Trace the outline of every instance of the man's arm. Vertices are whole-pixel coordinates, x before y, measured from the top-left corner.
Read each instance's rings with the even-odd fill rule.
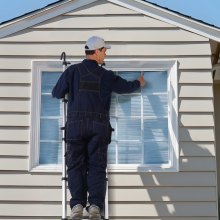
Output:
[[[64,98],[66,93],[68,93],[69,89],[68,79],[69,77],[69,68],[65,70],[60,77],[52,91],[52,96],[59,99],[62,98]]]
[[[137,90],[140,86],[144,86],[145,85],[145,81],[143,76],[140,77],[136,80],[132,81],[128,81],[124,79],[119,76],[113,75],[113,79],[112,90],[115,92],[120,94],[125,93],[131,93]]]

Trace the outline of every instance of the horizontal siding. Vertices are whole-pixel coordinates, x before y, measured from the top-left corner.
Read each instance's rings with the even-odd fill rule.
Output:
[[[114,204],[110,205],[110,214],[113,213],[117,216],[131,216],[129,217],[136,216],[158,216],[158,213],[160,213],[160,216],[171,216],[169,217],[178,216],[215,216],[216,210],[216,203],[214,202],[187,202],[169,203],[167,204],[163,202],[159,203],[155,202],[157,203],[151,204]]]
[[[179,112],[197,112],[198,114],[202,112],[213,112],[214,110],[214,106],[213,99],[211,98],[209,99],[201,99],[203,100],[195,99],[180,99],[179,102]]]
[[[148,187],[150,188],[142,189],[134,189],[130,188],[128,189],[110,189],[109,192],[109,201],[119,201],[123,202],[136,201],[148,202],[153,201],[187,201],[215,201],[216,199],[216,189],[213,187],[197,187],[199,188],[191,187],[178,187],[174,188],[168,187],[161,187],[157,188],[153,187]]]
[[[47,61],[48,59],[52,59],[50,58],[46,59],[46,58],[42,56],[42,57],[25,58],[17,57],[19,58],[12,57],[11,59],[5,58],[1,58],[0,61],[0,65],[2,69],[8,69],[12,70],[17,69],[21,70],[22,69],[27,70],[31,70],[31,61],[35,59],[39,59]],[[186,57],[176,58],[179,64],[179,69],[210,69],[212,68],[211,65],[210,57],[208,56],[206,57]],[[120,58],[130,58],[126,52],[128,50],[123,50],[123,55],[120,56]],[[56,60],[59,60],[61,52],[57,54],[54,54]],[[171,58],[169,59],[175,59],[174,57],[170,58],[169,56],[165,59]],[[129,54],[132,55],[132,52],[130,51],[129,50]],[[60,48],[60,52],[64,50]],[[158,56],[158,60],[162,58]],[[111,56],[108,57],[111,58]],[[10,64],[13,63],[13,65]]]
[[[8,128],[0,127],[0,141],[29,141],[29,128]]]
[[[83,30],[85,29],[79,30],[78,29],[74,30],[71,26],[71,30],[49,29],[37,30],[39,29],[30,29],[22,31],[19,36],[13,35],[6,38],[0,39],[0,42],[5,43],[3,42],[12,43],[27,43],[25,42],[31,43],[35,42],[38,43],[42,42],[49,43],[54,43],[58,42],[60,43],[67,42],[76,44],[83,43],[87,40],[89,36],[96,35],[102,36],[108,42],[112,44],[119,44],[123,42],[127,42],[127,44],[134,42],[144,42],[148,43],[153,42],[164,42],[168,43],[181,42],[192,44],[192,42],[199,43],[208,43],[207,39],[182,30],[177,28],[171,29],[165,29],[167,28],[155,30],[147,29],[142,30],[142,29],[129,30],[113,29],[112,30],[106,29],[97,29]],[[163,36],[163,38],[160,37]]]
[[[218,220],[218,218],[216,217],[210,217],[204,216],[206,217],[175,217],[175,220]],[[146,220],[173,220],[173,218],[167,217],[145,217]],[[129,217],[123,218],[125,217],[119,218],[121,217],[117,218],[114,217],[114,220],[134,220],[134,217],[130,218]],[[41,217],[35,217],[34,219],[42,220],[48,220],[48,218],[49,217],[42,216],[44,217],[40,216]],[[60,217],[54,216],[56,217],[50,217],[49,219],[52,220],[60,220]],[[23,216],[22,219],[25,220],[34,220],[32,219],[34,218],[27,217]],[[143,220],[143,218],[141,217],[135,217],[135,220]],[[15,218],[11,217],[7,217],[7,220],[15,220]],[[5,217],[1,217],[0,215],[0,219],[4,219],[5,220]]]
[[[29,150],[30,146],[29,143],[25,142],[8,143],[7,142],[5,143],[1,143],[0,141],[0,156],[29,156]]]
[[[31,73],[29,72],[15,72],[7,71],[7,72],[5,71],[1,72],[0,70],[0,83],[9,83],[11,84],[16,83],[14,84],[19,83],[29,83],[27,84],[31,83]]]
[[[209,217],[205,216],[207,217],[155,217],[147,217],[147,220],[218,220],[218,218],[216,217]],[[130,220],[132,219],[128,217],[127,218],[121,217],[119,217],[115,218],[114,216],[114,220]],[[41,216],[36,217],[38,218],[34,218],[35,219],[40,220],[48,220],[48,218],[49,217]],[[60,217],[50,217],[49,219],[52,220],[60,220]],[[33,218],[27,217],[23,216],[22,219],[25,220],[33,220],[33,219]],[[141,217],[134,217],[136,218],[131,218],[134,220],[139,220],[144,219]],[[7,220],[14,220],[18,218],[8,217],[7,216]],[[1,217],[0,215],[0,219],[4,219],[5,220],[5,217]]]
[[[159,212],[161,214],[159,216],[190,216],[215,216],[216,208],[216,202],[181,202],[175,203],[155,202],[154,204],[150,203],[146,204],[109,204],[110,217],[112,215],[120,217],[126,216],[129,217],[133,217],[137,216],[141,217],[148,216],[158,216]],[[49,204],[45,205],[44,203],[29,203],[23,204],[12,203],[8,204],[1,204],[0,216],[60,216],[61,210],[61,205],[57,204]],[[70,214],[70,210],[68,208],[68,214]]]
[[[26,98],[30,98],[31,89],[30,85],[10,85],[4,84],[6,85],[1,85],[0,88],[0,97],[5,97],[3,98],[7,97]]]
[[[212,128],[180,128],[179,131],[179,140],[182,141],[214,141],[214,129]]]
[[[179,97],[182,98],[198,97],[205,98],[212,98],[213,96],[213,91],[212,84],[204,85],[196,85],[198,84],[192,85],[187,85],[183,84],[182,86],[180,83],[179,88]]]
[[[198,84],[203,83],[213,83],[212,72],[210,71],[182,71],[180,72],[179,73],[179,83],[194,83]]]
[[[0,158],[0,170],[3,171],[11,170],[14,171],[27,171],[29,169],[28,164],[29,161],[28,158],[22,159],[24,158],[15,158],[17,157],[8,158],[2,157],[4,158]]]
[[[175,220],[218,220],[218,218],[216,217],[210,217],[204,216],[206,217],[202,216],[204,217],[175,217]],[[174,220],[174,218],[172,217],[150,217],[146,216],[144,219],[147,220]],[[144,217],[134,217],[136,218],[132,217],[116,217],[118,218],[114,218],[114,220],[135,220],[133,219],[138,220],[143,220],[143,218]],[[45,220],[41,218],[39,218],[42,220]],[[24,219],[26,220],[26,218]],[[11,220],[10,218],[9,220]]]
[[[179,115],[180,121],[180,126],[193,126],[197,127],[210,126],[214,126],[214,115],[211,113],[202,114],[194,113],[182,113]]]
[[[17,112],[17,114],[3,114],[1,115],[0,113],[0,126],[16,126],[21,127],[25,126],[27,126],[25,127],[30,126],[30,115],[28,115],[20,114],[20,116]]]
[[[188,157],[186,158],[180,158],[180,171],[215,171],[216,169],[216,164],[215,157]]]
[[[185,156],[185,157],[189,156],[194,157],[192,156],[202,157],[215,156],[215,147],[214,142],[180,142],[180,156]]]
[[[30,110],[30,100],[26,99],[28,100],[21,99],[15,98],[17,99],[11,99],[7,100],[3,99],[0,99],[0,112],[19,112],[17,113],[25,112],[23,113],[28,112],[29,114]]]
[[[44,28],[53,28],[60,29],[71,28],[71,29],[75,28],[80,29],[103,28],[107,29],[108,28],[136,28],[163,27],[175,27],[173,26],[168,24],[152,18],[142,15],[137,15],[133,16],[127,15],[120,16],[122,15],[105,16],[99,17],[101,16],[70,16],[66,15],[64,16],[60,16],[35,26],[35,28],[41,29]],[[64,22],[67,20],[68,18],[68,22]]]
[[[197,55],[198,53],[201,55],[209,55],[208,48],[210,47],[208,43],[206,44],[196,44],[196,43],[192,45],[188,44],[166,44],[162,45],[154,44],[138,43],[140,44],[119,45],[111,44],[112,48],[106,52],[108,55],[112,55],[117,54],[118,56],[127,54],[128,55],[133,55],[162,56],[166,56]],[[16,48],[13,44],[8,44],[4,43],[1,47],[0,55],[12,55],[35,56],[51,56],[60,54],[60,48],[68,54],[70,54],[73,56],[84,55],[84,49],[83,51],[84,44],[57,44],[59,43],[53,44],[30,44],[26,45],[22,44],[16,44]],[[27,46],[25,50],[21,50],[25,47],[23,46]],[[169,50],[166,49],[169,48]]]
[[[122,7],[120,7],[114,4],[106,2],[107,1],[100,1],[100,2],[97,6],[97,3],[90,4],[89,6],[83,7],[77,10],[75,10],[71,12],[66,13],[65,15],[73,15],[71,16],[80,15],[97,15],[119,14],[119,15],[124,14],[139,14],[139,13],[129,9]]]
[[[9,171],[11,172],[5,173],[6,172],[1,173],[0,184],[0,186],[35,186],[42,187],[42,186],[46,187],[57,186],[61,186],[61,173],[57,174],[43,174],[35,173],[17,172],[13,172]]]
[[[109,202],[116,202],[118,201],[123,202],[135,202],[139,201],[141,202],[162,201],[166,202],[173,201],[181,202],[186,201],[216,201],[216,191],[215,187],[174,187],[176,188],[168,187],[161,187],[157,188],[153,187],[149,187],[147,188],[138,188],[140,189],[128,188],[123,189],[121,188],[117,189],[111,188],[109,190]],[[5,187],[0,189],[1,201],[27,201],[40,202],[38,201],[47,202],[61,202],[61,196],[60,196],[62,192],[61,188],[48,188],[50,189],[42,188],[7,188]],[[68,201],[70,198],[70,194],[68,190]]]
[[[109,179],[109,185],[117,187],[118,186],[137,186],[135,187],[142,186],[215,186],[216,176],[214,172],[180,172],[178,173],[173,173],[168,175],[167,173],[163,173],[147,174],[143,173],[139,174],[122,174],[122,173],[111,175]]]
[[[137,187],[137,188],[145,186],[159,187],[161,186],[184,187],[188,186],[193,187],[193,186],[198,187],[211,186],[215,187],[216,183],[216,176],[215,172],[179,172],[175,173],[125,173],[109,174],[109,186],[118,187]],[[28,174],[30,173],[8,172],[9,173],[2,172],[0,180],[0,186],[44,186],[48,187],[55,186],[61,186],[61,174],[52,174],[48,173],[46,174],[34,173]]]

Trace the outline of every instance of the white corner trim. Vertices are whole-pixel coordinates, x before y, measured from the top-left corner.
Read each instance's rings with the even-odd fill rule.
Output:
[[[162,21],[176,26],[192,32],[216,41],[220,42],[220,29],[206,25],[202,23],[186,17],[179,15],[178,14],[173,12],[156,6],[146,2],[143,1],[145,0],[108,0],[108,1],[130,9],[146,15],[151,17]]]
[[[43,9],[34,13],[34,12],[30,14],[19,19],[14,20],[11,22],[9,22],[0,26],[0,39],[9,35],[17,32],[50,19],[60,15],[66,13],[94,2],[99,1],[97,0],[67,0],[59,3]]]

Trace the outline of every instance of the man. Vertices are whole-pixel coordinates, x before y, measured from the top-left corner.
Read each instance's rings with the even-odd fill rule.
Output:
[[[70,216],[72,220],[79,220],[83,218],[83,208],[86,207],[88,194],[88,201],[90,205],[87,209],[89,213],[89,218],[93,220],[100,220],[104,202],[106,189],[107,146],[111,141],[111,134],[112,130],[109,120],[109,115],[111,96],[112,91],[119,93],[132,93],[140,87],[145,85],[145,81],[142,75],[138,80],[129,82],[116,75],[111,71],[105,69],[99,65],[103,64],[106,56],[106,50],[112,48],[108,45],[106,45],[103,39],[97,36],[93,36],[87,40],[85,47],[86,58],[79,64],[72,65],[64,71],[57,83],[52,92],[53,97],[62,98],[68,93],[68,108],[66,128],[66,136],[67,146],[66,159],[68,170],[68,185],[72,197],[70,201],[71,214]]]

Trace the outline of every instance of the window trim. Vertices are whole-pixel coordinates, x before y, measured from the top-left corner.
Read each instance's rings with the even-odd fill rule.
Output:
[[[105,59],[105,68],[115,71],[167,71],[168,77],[168,124],[169,144],[173,144],[170,148],[170,156],[171,160],[169,164],[155,165],[149,165],[141,166],[133,164],[119,165],[108,165],[108,171],[111,172],[179,172],[179,150],[178,105],[178,64],[177,60],[167,59],[128,59]],[[41,92],[41,73],[44,71],[62,71],[62,62],[59,60],[32,60],[32,84],[31,117],[31,131],[30,152],[29,171],[34,172],[61,172],[62,168],[62,165],[39,165],[39,148],[40,122],[39,118],[40,114]],[[71,64],[77,63],[82,61],[82,59],[73,59],[75,60],[70,60]]]

